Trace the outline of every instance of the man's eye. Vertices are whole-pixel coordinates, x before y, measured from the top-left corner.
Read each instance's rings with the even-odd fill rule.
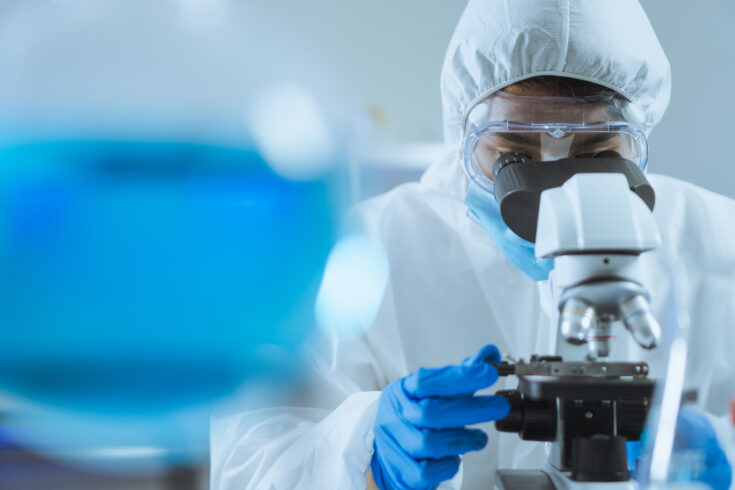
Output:
[[[502,158],[508,158],[523,157],[529,161],[533,160],[530,154],[527,152],[515,150],[501,150],[500,153]]]
[[[498,153],[502,155],[513,153],[517,154],[521,154],[530,160],[533,160],[534,152],[521,148],[514,149],[512,148],[498,148]]]

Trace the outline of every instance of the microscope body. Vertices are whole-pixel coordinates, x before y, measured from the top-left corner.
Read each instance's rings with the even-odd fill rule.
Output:
[[[587,344],[587,359],[605,358],[610,356],[611,327],[614,322],[621,321],[641,347],[648,349],[655,347],[661,335],[661,330],[650,310],[650,298],[642,283],[639,260],[641,254],[660,247],[660,237],[651,211],[645,203],[630,191],[625,176],[616,173],[604,174],[578,174],[568,180],[563,186],[546,190],[541,194],[535,247],[537,256],[555,258],[553,282],[556,290],[561,291],[561,296],[553,299],[558,302],[560,315],[558,333],[570,344]],[[558,350],[564,343],[557,343]]]
[[[517,433],[523,439],[547,442],[547,462],[540,471],[497,470],[495,488],[506,490],[517,488],[550,488],[579,489],[584,488],[635,489],[638,485],[629,478],[625,442],[640,440],[654,386],[645,362],[612,362],[608,360],[613,347],[612,326],[621,322],[643,349],[653,349],[660,339],[661,330],[651,312],[650,299],[641,279],[639,256],[660,246],[660,239],[652,213],[652,198],[648,204],[634,192],[631,177],[621,173],[583,173],[573,175],[561,185],[540,191],[536,237],[536,256],[554,258],[555,266],[551,278],[558,307],[556,352],[552,355],[534,356],[528,361],[505,361],[498,366],[500,375],[515,375],[519,382],[517,389],[498,392],[511,402],[511,414],[495,424],[499,431]],[[632,179],[645,179],[641,173]]]

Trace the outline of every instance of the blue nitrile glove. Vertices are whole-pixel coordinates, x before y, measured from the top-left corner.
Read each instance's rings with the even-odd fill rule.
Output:
[[[497,369],[485,362],[489,360],[499,363],[501,359],[497,347],[489,345],[457,365],[434,369],[423,368],[391,383],[382,391],[374,426],[374,453],[371,465],[373,478],[380,489],[429,489],[454,476],[459,468],[461,454],[483,448],[487,442],[487,435],[479,429],[469,429],[464,426],[505,418],[510,408],[508,401],[502,396],[472,396],[476,391],[489,387],[498,379]]]
[[[692,410],[682,409],[679,415],[674,444],[674,453],[689,450],[693,450],[700,454],[702,459],[702,467],[692,477],[697,481],[705,483],[716,490],[726,490],[731,486],[732,470],[725,454],[717,439],[714,429],[705,415]],[[686,466],[677,464],[674,457],[671,461],[675,479],[677,476],[677,467]],[[680,475],[685,479],[690,475]]]
[[[626,444],[626,453],[628,466],[630,473],[631,477],[635,477],[635,472],[637,465],[637,463],[642,451],[641,441],[627,441]]]
[[[726,456],[717,439],[715,432],[706,416],[699,412],[688,409],[682,409],[678,417],[673,450],[669,466],[669,479],[673,481],[698,481],[706,484],[716,490],[726,490],[730,487],[732,476],[732,471]],[[628,453],[628,459],[631,470],[636,470],[638,455],[643,456],[640,442],[629,442],[627,447]],[[646,463],[638,471],[647,471]],[[646,434],[644,429],[641,439],[645,441]],[[637,479],[643,475],[636,473]]]

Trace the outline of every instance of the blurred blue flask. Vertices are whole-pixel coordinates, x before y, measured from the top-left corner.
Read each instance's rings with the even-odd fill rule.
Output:
[[[102,141],[29,143],[0,149],[0,314],[0,388],[44,404],[103,414],[158,413],[223,397],[250,379],[281,378],[296,366],[295,357],[313,322],[313,301],[335,232],[329,177],[292,181],[276,175],[255,151],[185,143]]]

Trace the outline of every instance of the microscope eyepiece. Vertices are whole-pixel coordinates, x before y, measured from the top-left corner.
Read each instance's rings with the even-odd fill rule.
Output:
[[[531,160],[528,156],[523,153],[517,152],[508,152],[502,154],[496,161],[492,168],[493,178],[494,180],[496,178],[499,171],[506,166],[511,164],[518,163],[527,163]]]

